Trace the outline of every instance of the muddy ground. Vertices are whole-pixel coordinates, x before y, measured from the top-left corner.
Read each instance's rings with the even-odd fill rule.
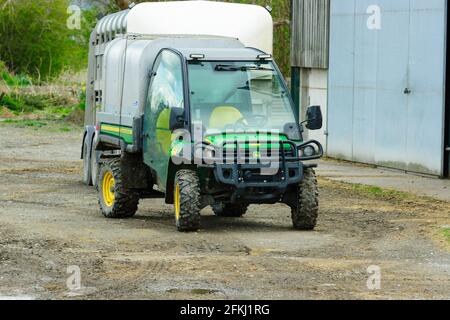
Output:
[[[321,199],[320,216],[316,230],[312,232],[295,231],[291,228],[290,209],[282,205],[252,206],[245,218],[217,218],[208,208],[203,211],[202,229],[198,233],[182,234],[175,230],[171,206],[164,205],[162,200],[142,200],[136,217],[125,220],[107,220],[99,213],[96,191],[81,184],[81,163],[79,159],[81,135],[81,129],[53,128],[20,128],[7,124],[0,124],[0,298],[61,299],[81,298],[86,299],[170,299],[183,298],[206,299],[402,299],[450,299],[450,249],[439,236],[440,227],[450,224],[450,204],[422,198],[380,199],[326,179],[320,178]],[[372,265],[380,266],[381,274],[381,289],[369,290],[367,286],[367,268]],[[69,266],[79,266],[81,275],[82,290],[69,290],[67,283]]]

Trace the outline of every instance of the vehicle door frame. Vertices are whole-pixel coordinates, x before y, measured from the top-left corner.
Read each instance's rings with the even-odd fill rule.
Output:
[[[146,100],[144,108],[144,119],[148,116],[145,115],[146,112],[151,112],[151,107],[149,104],[148,97],[152,88],[154,84],[155,78],[156,73],[161,64],[162,59],[162,55],[166,50],[174,54],[180,58],[183,86],[183,105],[184,111],[185,121],[183,129],[189,130],[190,117],[189,113],[189,95],[187,81],[187,67],[186,60],[183,54],[176,50],[172,48],[162,48],[157,54],[150,73],[150,79],[148,87]],[[169,163],[167,163],[167,173],[166,177],[157,177],[156,182],[158,186],[164,190],[166,190],[168,185],[171,183],[168,181],[169,177],[170,157],[169,159]],[[148,163],[145,163],[150,167],[154,174],[158,171]],[[149,139],[148,134],[144,131],[144,139]],[[144,141],[142,142],[145,144],[148,142]],[[145,130],[149,130],[146,128],[142,129]],[[143,154],[143,160],[145,157]],[[165,182],[165,185],[162,183]]]

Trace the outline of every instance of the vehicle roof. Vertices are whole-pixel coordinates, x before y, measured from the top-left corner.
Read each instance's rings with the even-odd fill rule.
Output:
[[[160,50],[165,48],[175,50],[179,52],[188,60],[193,60],[190,54],[204,54],[205,56],[204,60],[222,61],[231,60],[236,60],[251,61],[256,60],[258,55],[263,53],[265,53],[258,49],[245,47],[238,39],[223,37],[199,36],[182,36],[178,37],[174,37],[158,38],[152,41],[152,46],[156,47]]]

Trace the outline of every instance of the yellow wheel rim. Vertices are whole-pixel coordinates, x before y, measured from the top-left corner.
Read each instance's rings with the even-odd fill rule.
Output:
[[[115,181],[112,173],[110,172],[106,172],[103,178],[102,184],[102,188],[103,198],[105,203],[108,207],[112,207],[114,203],[115,197],[114,189],[115,185]]]
[[[178,184],[178,182],[175,187],[174,197],[175,215],[176,221],[178,221],[180,216],[180,188]]]

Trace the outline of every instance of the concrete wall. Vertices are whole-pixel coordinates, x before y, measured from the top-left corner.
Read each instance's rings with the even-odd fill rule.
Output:
[[[307,107],[314,105],[320,105],[321,107],[324,118],[323,127],[321,130],[311,131],[306,130],[304,138],[307,139],[315,139],[322,143],[325,151],[327,150],[327,141],[326,137],[327,127],[327,88],[328,70],[324,69],[302,69],[301,74],[301,85],[300,95],[301,107],[301,119],[304,121]]]

